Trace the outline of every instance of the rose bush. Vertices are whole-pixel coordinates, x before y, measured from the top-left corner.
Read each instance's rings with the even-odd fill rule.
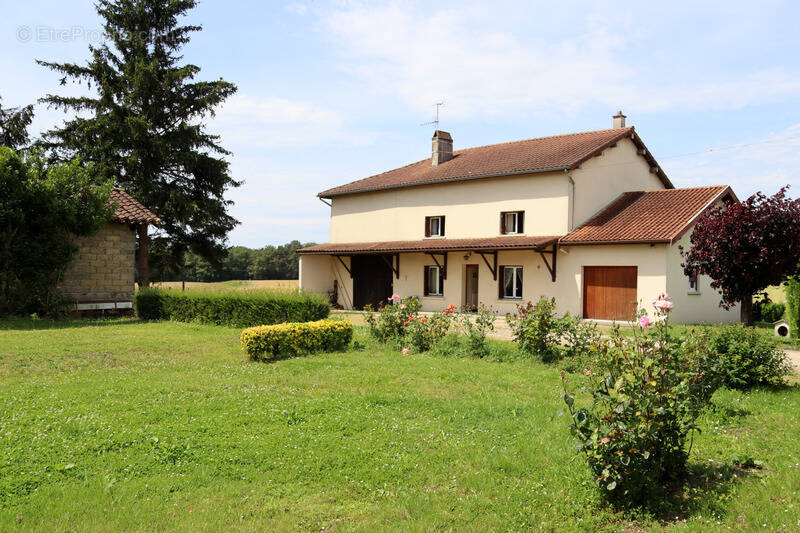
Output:
[[[667,316],[674,307],[667,294],[662,294],[654,302],[657,313],[654,321],[641,319],[646,315],[641,314],[633,337],[624,337],[616,327],[609,339],[601,339],[597,344],[596,370],[586,372],[585,390],[591,397],[588,403],[579,406],[566,376],[562,371],[564,399],[571,416],[570,427],[604,497],[612,503],[621,507],[642,505],[659,497],[670,483],[684,477],[696,419],[710,403],[711,396],[721,383],[719,360],[702,334],[692,332],[682,339],[673,338],[669,332]]]

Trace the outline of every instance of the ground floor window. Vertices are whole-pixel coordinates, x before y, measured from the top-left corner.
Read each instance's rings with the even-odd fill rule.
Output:
[[[502,266],[502,274],[500,289],[500,299],[522,299],[523,277],[523,270],[521,266]]]
[[[689,293],[698,293],[698,276],[697,271],[695,269],[689,277]]]
[[[443,279],[441,274],[441,270],[439,266],[425,266],[424,279],[425,279],[424,294],[426,296],[443,296]]]

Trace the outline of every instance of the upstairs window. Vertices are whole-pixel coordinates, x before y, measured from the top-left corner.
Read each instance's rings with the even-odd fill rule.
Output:
[[[515,211],[513,212],[501,212],[500,220],[501,234],[520,234],[524,233],[524,211]]]
[[[424,266],[424,296],[443,296],[443,279],[441,275],[441,269],[437,266]]]
[[[425,237],[443,237],[445,234],[445,216],[431,216],[425,218]]]
[[[699,293],[698,286],[698,277],[697,272],[695,269],[689,277],[688,292],[691,293]]]
[[[500,280],[499,295],[500,299],[522,299],[523,277],[523,270],[521,266],[502,266],[502,276]]]

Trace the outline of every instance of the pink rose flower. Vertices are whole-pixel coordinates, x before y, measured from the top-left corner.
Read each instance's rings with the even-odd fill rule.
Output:
[[[663,313],[669,313],[673,308],[674,310],[674,305],[670,298],[668,294],[662,292],[653,302],[653,306],[658,310]]]
[[[402,350],[402,354],[404,355],[408,355],[409,353],[409,349],[407,348],[403,348]]]
[[[406,309],[407,305],[406,307],[406,304],[401,304],[400,307],[400,309]]]
[[[647,328],[650,324],[650,320],[648,316],[644,315],[639,318],[638,322],[640,327],[645,328]]]
[[[609,437],[604,437],[601,439],[601,443],[603,444],[607,444],[612,441],[611,440]]]
[[[396,300],[400,299],[400,296],[398,294],[395,293],[391,296],[390,300]]]

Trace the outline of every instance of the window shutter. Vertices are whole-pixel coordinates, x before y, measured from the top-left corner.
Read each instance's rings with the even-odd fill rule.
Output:
[[[501,212],[500,215],[500,233],[502,234],[506,234],[505,217],[505,213]]]
[[[425,217],[425,234],[424,232],[425,237],[430,237],[430,217]]]
[[[505,266],[498,266],[498,278],[499,296],[498,294],[499,299],[504,299],[504,278]]]
[[[524,211],[520,211],[517,216],[518,224],[518,233],[524,233]]]
[[[441,236],[445,236],[445,216],[441,216],[440,221],[440,234]]]
[[[429,267],[425,265],[424,269],[423,278],[423,295],[428,297],[429,293],[428,285],[429,273]]]
[[[443,288],[444,278],[443,278],[441,269],[439,269],[439,273],[438,280],[439,288],[438,293],[441,295],[445,294],[444,293]]]

